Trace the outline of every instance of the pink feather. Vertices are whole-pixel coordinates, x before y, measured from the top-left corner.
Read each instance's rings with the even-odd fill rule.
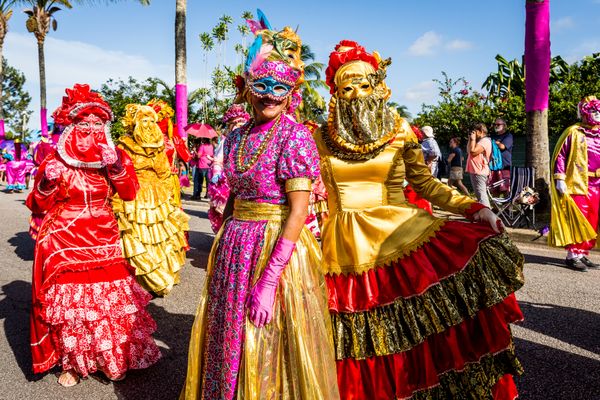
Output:
[[[261,66],[264,61],[268,58],[270,54],[273,50],[273,46],[270,44],[263,44],[261,47],[260,52],[259,52],[251,63],[249,69],[251,72],[256,70],[257,68]]]
[[[246,21],[252,33],[256,35],[257,32],[264,29],[264,28],[260,22],[253,20],[247,19]]]

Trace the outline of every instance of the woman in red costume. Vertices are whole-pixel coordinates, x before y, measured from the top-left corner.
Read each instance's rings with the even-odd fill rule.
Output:
[[[100,370],[111,380],[121,380],[128,369],[146,368],[160,359],[160,351],[150,336],[157,326],[145,309],[151,297],[136,283],[133,271],[122,256],[118,227],[109,200],[114,191],[127,200],[134,200],[138,185],[131,161],[121,150],[115,149],[109,134],[109,122],[113,117],[110,107],[97,93],[91,92],[88,85],[75,85],[74,89],[67,89],[61,105],[53,114],[55,121],[65,127],[56,151],[47,156],[40,166],[27,205],[34,213],[46,212],[36,244],[32,283],[31,346],[34,373],[42,373],[59,364],[63,367],[59,382],[63,387],[78,384],[79,378]]]
[[[384,81],[390,60],[382,60],[377,53],[370,54],[355,42],[342,41],[331,54],[326,76],[332,95],[327,124],[314,136],[321,158],[321,174],[328,193],[329,216],[322,229],[323,269],[326,274],[341,399],[514,399],[517,395],[512,375],[522,372],[515,355],[509,324],[523,317],[512,293],[523,285],[523,257],[502,229],[498,219],[489,209],[443,184],[431,175],[416,137],[408,123],[386,105],[391,93]],[[403,191],[405,179],[417,194],[442,209],[459,214],[479,223],[458,222],[438,218],[408,202]]]

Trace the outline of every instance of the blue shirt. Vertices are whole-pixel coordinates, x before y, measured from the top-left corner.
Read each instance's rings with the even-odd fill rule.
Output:
[[[505,146],[505,149],[501,149],[502,159],[502,163],[503,169],[511,168],[512,164],[512,159],[513,139],[513,135],[507,131],[504,135],[497,135],[493,137],[493,141],[498,141]]]

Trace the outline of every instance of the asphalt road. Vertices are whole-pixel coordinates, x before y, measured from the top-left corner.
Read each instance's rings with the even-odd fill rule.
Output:
[[[93,399],[162,400],[177,399],[185,375],[188,339],[201,286],[204,280],[206,260],[213,239],[206,216],[206,203],[186,202],[184,207],[191,216],[190,247],[187,264],[182,273],[181,282],[166,299],[154,299],[148,309],[159,325],[155,336],[163,352],[163,359],[150,369],[130,372],[124,381],[112,384],[92,377],[71,388],[63,388],[59,386],[53,373],[37,377],[32,374],[28,339],[33,243],[27,234],[29,213],[24,204],[25,194],[0,194],[0,259],[2,263],[0,278],[0,399]],[[518,381],[521,398],[545,400],[554,399],[600,399],[600,271],[581,273],[567,269],[562,263],[564,254],[561,250],[551,249],[538,241],[532,242],[527,234],[516,232],[515,237],[526,258],[525,276],[528,282],[518,295],[526,320],[513,328],[518,353],[526,372]],[[592,259],[600,263],[600,253],[594,253]]]

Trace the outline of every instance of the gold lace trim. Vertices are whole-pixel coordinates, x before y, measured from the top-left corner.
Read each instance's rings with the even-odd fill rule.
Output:
[[[311,179],[307,178],[292,178],[285,181],[285,192],[287,193],[295,191],[312,191],[312,183]]]

